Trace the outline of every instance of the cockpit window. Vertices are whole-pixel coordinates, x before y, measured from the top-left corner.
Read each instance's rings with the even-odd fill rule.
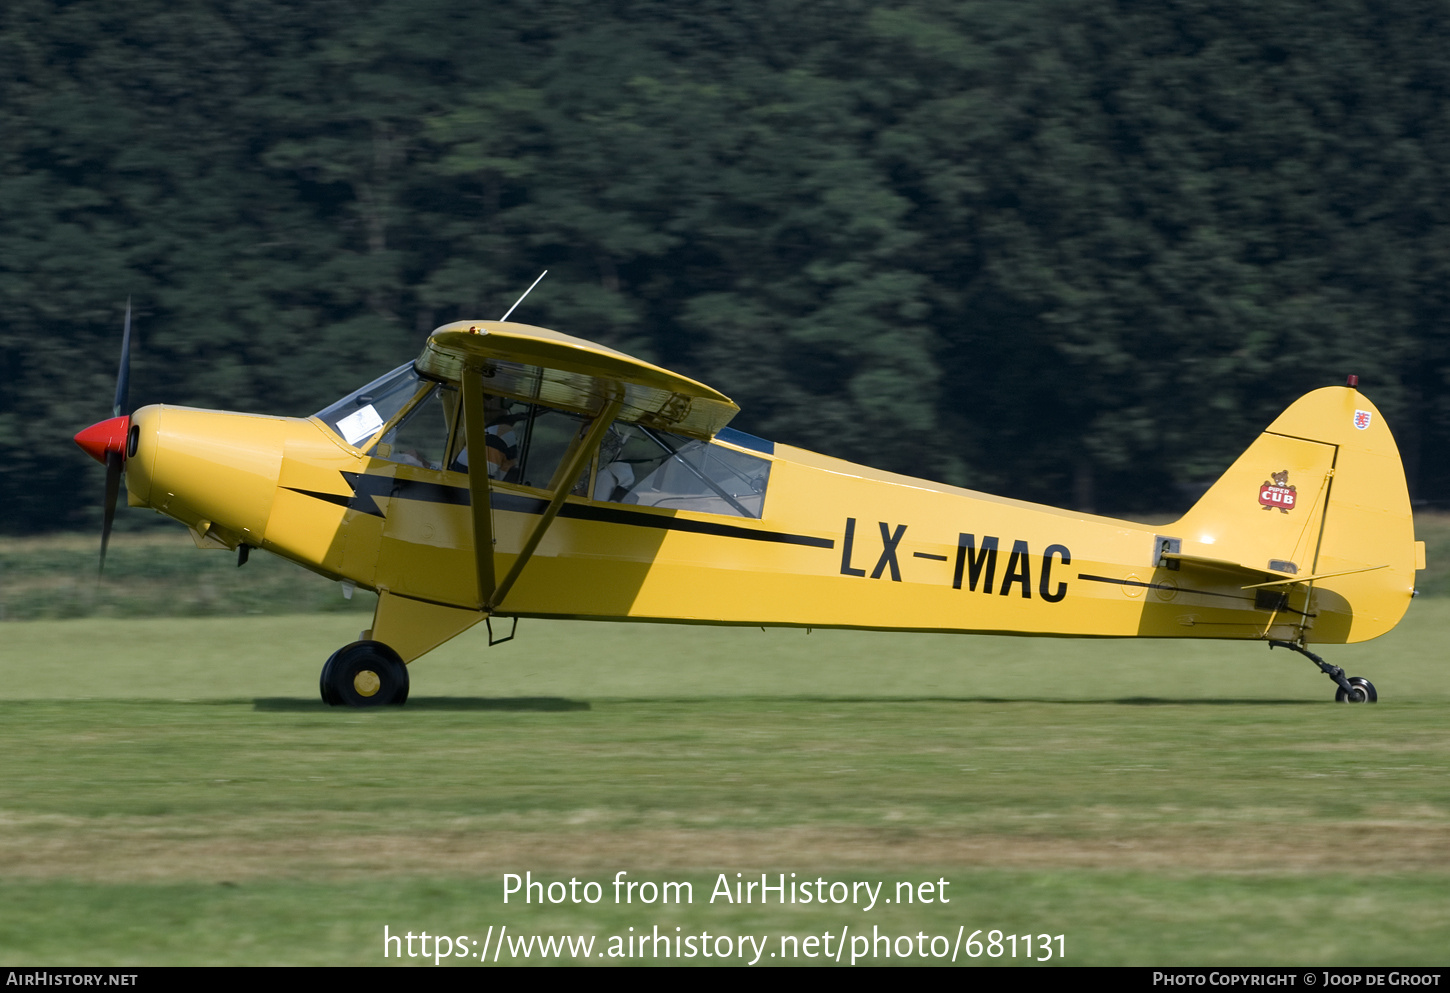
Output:
[[[536,488],[548,488],[571,448],[588,431],[589,419],[581,414],[514,400],[495,395],[486,395],[485,416],[487,425],[484,452],[487,459],[489,476],[498,482],[515,483]],[[471,455],[464,429],[459,451],[450,469],[466,472]],[[575,482],[569,491],[583,496],[588,473],[586,469],[581,480]]]
[[[319,412],[315,415],[335,431],[350,445],[358,446],[372,436],[401,410],[404,405],[417,393],[422,381],[414,369],[413,363],[409,362],[370,383]]]
[[[369,452],[374,457],[434,470],[443,469],[452,425],[455,421],[458,404],[457,391],[446,385],[435,385],[382,435]]]
[[[615,422],[601,447],[592,496],[597,500],[760,519],[771,466],[770,460],[713,444],[631,424]]]
[[[496,482],[546,489],[568,481],[568,492],[598,501],[761,519],[772,462],[757,455],[623,421],[612,423],[592,464],[574,481],[554,480],[569,452],[588,432],[589,418],[581,414],[488,393],[484,402],[487,433],[482,450],[490,477]],[[409,362],[316,414],[352,446],[361,446],[389,426],[368,452],[375,457],[432,470],[467,473],[470,456],[458,392],[454,385],[425,380]]]

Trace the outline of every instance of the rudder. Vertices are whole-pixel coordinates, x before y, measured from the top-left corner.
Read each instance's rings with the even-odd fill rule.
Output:
[[[1346,387],[1320,389],[1301,398],[1280,415],[1176,525],[1185,554],[1237,563],[1248,568],[1316,577],[1305,621],[1304,640],[1320,643],[1359,642],[1384,634],[1401,619],[1412,595],[1417,554],[1407,488],[1397,445],[1378,410],[1356,390]]]

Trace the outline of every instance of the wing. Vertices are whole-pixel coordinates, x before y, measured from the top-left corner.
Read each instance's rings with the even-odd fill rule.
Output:
[[[571,486],[588,463],[612,421],[623,420],[708,440],[739,410],[727,397],[700,383],[588,341],[541,328],[501,322],[458,322],[435,330],[415,364],[420,373],[460,384],[467,437],[484,438],[486,396],[495,394],[572,410],[592,417],[549,484],[550,500],[506,575],[500,581],[495,572],[488,460],[477,456],[469,462],[469,485],[480,610],[491,614],[497,610],[563,506]]]
[[[599,344],[554,331],[515,323],[478,321],[449,323],[433,332],[415,364],[421,374],[461,384],[466,367],[480,371],[488,392],[590,414],[597,414],[607,403],[620,402],[619,419],[708,441],[725,426],[739,409],[728,397],[703,384]]]

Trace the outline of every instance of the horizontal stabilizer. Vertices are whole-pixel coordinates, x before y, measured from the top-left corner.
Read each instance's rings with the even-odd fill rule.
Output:
[[[1254,568],[1241,563],[1223,559],[1194,555],[1175,553],[1165,553],[1159,557],[1165,563],[1174,562],[1191,567],[1206,569],[1229,575],[1233,581],[1249,581],[1256,585],[1272,585],[1302,581],[1301,577],[1260,568]]]
[[[1389,568],[1388,564],[1335,572],[1328,572],[1305,576],[1286,576],[1273,580],[1242,587],[1244,589],[1251,589],[1298,584],[1305,584],[1326,579],[1380,570]]]

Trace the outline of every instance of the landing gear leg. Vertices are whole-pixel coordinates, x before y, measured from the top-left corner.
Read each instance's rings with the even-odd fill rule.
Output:
[[[331,706],[344,705],[362,707],[404,704],[408,696],[409,680],[407,667],[393,650],[383,643],[374,641],[360,641],[348,645],[334,653],[323,666],[320,677],[320,691],[323,701]]]
[[[1290,649],[1303,655],[1316,664],[1323,673],[1331,678],[1339,687],[1336,693],[1336,702],[1372,703],[1377,701],[1377,694],[1372,683],[1361,677],[1346,677],[1343,669],[1328,663],[1301,645],[1293,642],[1270,640],[1269,644],[1271,649],[1277,647]]]

